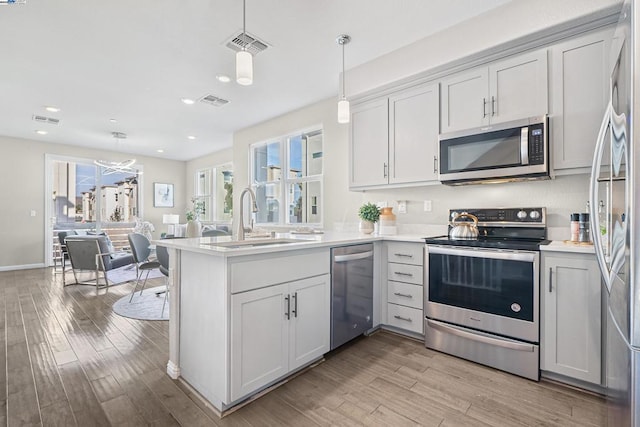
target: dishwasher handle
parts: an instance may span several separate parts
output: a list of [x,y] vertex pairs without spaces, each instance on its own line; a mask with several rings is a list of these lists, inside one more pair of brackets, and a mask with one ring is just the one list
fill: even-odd
[[345,255],[335,255],[334,258],[334,262],[339,263],[369,258],[373,257],[373,251],[368,251],[364,252]]

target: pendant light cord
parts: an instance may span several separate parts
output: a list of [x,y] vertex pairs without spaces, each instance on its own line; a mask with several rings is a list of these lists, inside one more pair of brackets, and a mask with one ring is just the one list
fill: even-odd
[[345,44],[343,41],[342,46],[342,99],[346,99],[345,89]]
[[243,0],[243,50],[246,51],[247,49],[247,44],[246,25],[246,0]]

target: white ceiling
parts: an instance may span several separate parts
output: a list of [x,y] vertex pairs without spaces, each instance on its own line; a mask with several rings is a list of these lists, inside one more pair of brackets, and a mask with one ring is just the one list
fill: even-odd
[[[354,67],[505,3],[510,0],[247,0],[246,31],[272,46],[254,58],[254,85],[248,86],[216,81],[216,74],[234,75],[234,52],[223,45],[242,29],[242,0],[236,0],[81,0],[28,0],[26,5],[0,6],[0,135],[119,151],[182,160],[187,160],[231,146],[233,132],[338,93],[338,75],[341,68],[341,51],[334,38],[343,32],[352,36],[352,42],[345,47],[346,69]],[[220,107],[199,103],[187,107],[180,98],[198,99],[208,93],[230,100],[230,104]],[[41,124],[31,120],[34,114],[61,119],[59,125]],[[125,132],[129,138],[119,141],[111,136],[112,131]],[[62,108],[59,113],[51,113],[43,110],[48,104]],[[40,129],[49,132],[44,137],[34,132]],[[187,135],[194,135],[198,139],[188,140]]]

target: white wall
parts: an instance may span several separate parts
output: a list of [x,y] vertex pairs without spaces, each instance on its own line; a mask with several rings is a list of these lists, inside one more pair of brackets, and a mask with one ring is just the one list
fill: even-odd
[[[362,65],[346,71],[346,91],[349,98],[447,64],[485,51],[498,50],[502,46],[552,28],[557,32],[567,28],[569,20],[574,25],[615,13],[619,10],[622,0],[514,0],[457,25],[425,38]],[[348,61],[349,49],[356,49],[359,42],[355,37],[347,48],[346,54]]]
[[[0,211],[0,270],[17,266],[38,265],[44,263],[45,227],[45,154],[60,155],[83,158],[122,161],[132,155],[103,150],[96,150],[73,146],[0,136],[0,195],[2,199],[2,207]],[[152,222],[156,228],[155,237],[163,230],[162,215],[175,210],[185,211],[185,192],[185,162],[139,156],[135,156],[144,169],[142,191],[144,195],[144,219]],[[153,182],[174,183],[175,208],[153,208]],[[31,209],[36,211],[36,217],[29,216]]]

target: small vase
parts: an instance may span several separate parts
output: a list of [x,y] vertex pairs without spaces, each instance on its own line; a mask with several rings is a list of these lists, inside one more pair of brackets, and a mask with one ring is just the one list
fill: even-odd
[[378,233],[381,235],[393,235],[397,234],[396,221],[396,215],[392,211],[392,207],[382,207],[379,220],[379,228]]
[[373,233],[374,229],[374,223],[370,221],[365,220],[361,220],[359,224],[359,229],[360,233],[366,234],[370,234]]
[[197,220],[189,220],[187,223],[186,232],[186,234],[185,232],[187,238],[197,237],[201,237],[201,223]]

